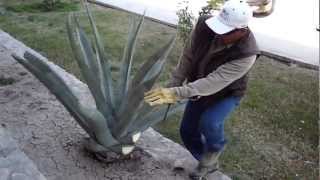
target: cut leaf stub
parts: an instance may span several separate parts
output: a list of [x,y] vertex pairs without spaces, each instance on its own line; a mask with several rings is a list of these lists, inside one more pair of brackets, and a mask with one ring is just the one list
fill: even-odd
[[122,149],[122,153],[123,155],[127,155],[131,153],[134,149],[136,147],[132,146],[123,146]]
[[132,136],[132,141],[135,143],[138,141],[141,136],[141,132],[137,133]]

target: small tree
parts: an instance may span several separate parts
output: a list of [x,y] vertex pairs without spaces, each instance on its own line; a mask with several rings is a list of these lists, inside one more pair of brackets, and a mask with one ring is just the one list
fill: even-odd
[[200,16],[205,15],[211,14],[214,10],[219,10],[222,5],[224,1],[225,0],[208,0],[207,3],[207,5],[203,7],[202,8],[200,12],[199,13]]
[[185,43],[188,39],[191,32],[193,28],[193,23],[194,25],[195,18],[191,11],[189,9],[189,2],[187,1],[183,1],[181,4],[182,8],[177,11],[177,14],[179,18],[178,25],[178,34],[180,39]]
[[[184,43],[187,41],[193,28],[196,18],[192,13],[189,8],[189,1],[185,0],[183,1],[182,1],[180,5],[182,8],[177,11],[177,14],[179,18],[178,25],[178,31],[179,37],[183,42]],[[201,11],[199,12],[199,16],[211,14],[213,10],[218,10],[222,5],[224,1],[225,0],[208,0],[206,6],[202,7]]]

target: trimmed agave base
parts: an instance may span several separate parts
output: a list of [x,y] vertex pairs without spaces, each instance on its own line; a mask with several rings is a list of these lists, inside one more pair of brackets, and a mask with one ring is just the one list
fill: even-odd
[[105,163],[113,163],[125,160],[137,160],[141,159],[142,156],[150,156],[140,148],[132,146],[124,146],[122,149],[122,154],[116,153],[112,151],[107,149],[93,141],[91,138],[85,138],[83,143],[84,145],[85,150],[91,154],[98,160]]

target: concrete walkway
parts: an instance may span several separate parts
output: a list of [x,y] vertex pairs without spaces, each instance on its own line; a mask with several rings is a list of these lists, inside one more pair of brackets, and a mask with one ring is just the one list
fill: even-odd
[[[308,0],[304,1],[292,0],[278,0],[276,3],[275,10],[273,14],[265,18],[256,18],[251,22],[250,26],[255,34],[261,50],[267,54],[281,57],[309,65],[319,66],[319,32],[315,30],[319,23],[319,1]],[[155,20],[161,21],[173,26],[177,25],[178,19],[176,12],[179,9],[181,0],[164,0],[160,1],[138,0],[91,0],[91,2],[140,14],[146,9],[146,16],[147,16]],[[206,5],[206,0],[189,0],[190,8],[195,15],[197,15],[202,6]]]

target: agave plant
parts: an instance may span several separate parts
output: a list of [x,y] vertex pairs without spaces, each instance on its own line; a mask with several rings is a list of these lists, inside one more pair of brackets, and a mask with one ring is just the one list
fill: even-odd
[[[138,72],[132,77],[131,72],[135,48],[138,35],[144,20],[144,16],[134,17],[130,27],[128,40],[123,53],[122,62],[120,69],[120,76],[117,81],[112,81],[110,66],[110,57],[104,47],[99,34],[93,17],[87,4],[85,6],[89,21],[93,31],[94,39],[92,43],[83,29],[80,25],[76,15],[70,14],[67,21],[67,27],[69,40],[73,51],[74,56],[80,68],[84,79],[95,101],[95,107],[80,103],[80,94],[67,84],[59,74],[44,60],[26,51],[23,58],[14,53],[13,57],[40,80],[57,98],[65,107],[83,129],[87,132],[90,137],[90,149],[95,152],[113,151],[117,153],[126,155],[132,152],[141,133],[156,123],[162,120],[167,111],[167,107],[154,108],[143,102],[144,93],[152,88],[162,69],[169,53],[174,43],[174,37],[141,65]],[[183,104],[172,105],[172,107],[167,114],[169,115],[183,108]]]

